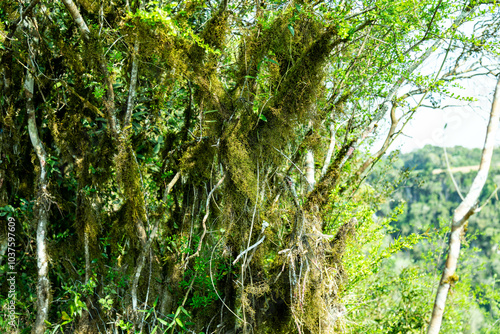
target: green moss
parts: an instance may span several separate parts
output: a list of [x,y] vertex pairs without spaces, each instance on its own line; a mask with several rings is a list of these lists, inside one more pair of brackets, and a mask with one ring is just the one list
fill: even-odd
[[454,285],[455,285],[457,281],[458,283],[459,277],[455,272],[454,274],[450,276],[445,280],[444,279],[443,284],[449,284],[453,286]]
[[215,148],[211,144],[209,140],[202,140],[194,146],[188,148],[182,156],[180,160],[180,168],[183,174],[184,175],[189,176],[191,182],[195,185],[200,185],[209,180],[213,162],[216,152]]
[[255,193],[257,188],[256,169],[256,164],[257,162],[252,156],[247,143],[245,142],[245,138],[238,129],[239,125],[231,134],[225,142],[226,146],[227,161],[226,162],[229,170],[231,182],[234,183],[239,191],[244,194],[250,199],[255,198]]
[[117,179],[123,193],[123,197],[125,200],[121,210],[122,214],[121,213],[122,218],[118,222],[132,239],[137,239],[137,232],[136,224],[138,220],[144,225],[147,221],[145,209],[144,194],[143,195],[139,166],[137,162],[133,151],[129,144],[125,143],[121,143],[118,154],[116,157],[116,161]]

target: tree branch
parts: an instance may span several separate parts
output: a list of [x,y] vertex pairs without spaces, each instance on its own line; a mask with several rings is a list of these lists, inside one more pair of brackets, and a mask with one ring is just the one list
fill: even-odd
[[449,162],[448,155],[446,149],[446,147],[443,147],[445,159],[446,164],[448,173],[457,192],[461,199],[464,200],[464,198],[453,175]]
[[355,174],[358,179],[364,172],[365,172],[367,168],[380,158],[386,152],[392,141],[391,140],[395,133],[399,120],[396,116],[397,103],[394,100],[391,110],[391,127],[381,148],[377,153],[365,161],[363,165],[358,169]]
[[[113,86],[110,77],[107,67],[105,58],[101,51],[97,56],[99,61],[99,66],[103,74],[106,87],[106,100],[104,103],[108,114],[108,118],[109,126],[116,139],[120,131],[116,124],[118,124],[115,113],[115,98]],[[72,0],[60,0],[62,1],[73,18],[85,40],[88,41],[90,40],[90,31],[88,27],[75,4]]]
[[90,31],[88,27],[80,13],[80,12],[73,1],[74,0],[61,0],[64,4],[77,25],[78,28],[85,39],[89,39]]
[[[138,285],[142,270],[144,266],[146,257],[150,249],[151,245],[155,238],[159,227],[160,219],[157,219],[148,239],[144,244],[138,259],[134,275],[132,284],[131,289],[132,302],[133,310],[137,310],[137,291]],[[167,196],[180,177],[180,172],[177,173],[168,185],[163,196],[165,202]]]

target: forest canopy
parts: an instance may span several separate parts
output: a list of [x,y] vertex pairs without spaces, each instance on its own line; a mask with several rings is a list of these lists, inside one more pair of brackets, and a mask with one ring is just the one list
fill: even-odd
[[[387,313],[380,316],[368,300],[368,288],[393,255],[420,245],[429,234],[403,226],[403,236],[387,242],[404,207],[391,201],[395,188],[409,177],[408,171],[379,172],[395,163],[395,156],[380,162],[388,148],[422,104],[452,97],[465,105],[476,98],[456,91],[468,77],[498,75],[500,13],[496,1],[388,0],[340,1],[168,1],[2,0],[0,8],[0,193],[2,281],[14,276],[15,285],[2,284],[0,332],[69,333],[304,333],[425,331],[429,322],[432,299],[413,304],[424,309],[399,311],[414,316],[393,322]],[[431,295],[433,287],[407,277],[386,278],[420,297],[415,286]],[[453,332],[462,308],[451,308],[444,313],[443,329]],[[367,149],[381,137],[382,148]],[[462,289],[464,301],[472,290]],[[380,285],[379,295],[389,287]],[[441,235],[449,228],[442,224]],[[404,285],[405,279],[416,286]]]

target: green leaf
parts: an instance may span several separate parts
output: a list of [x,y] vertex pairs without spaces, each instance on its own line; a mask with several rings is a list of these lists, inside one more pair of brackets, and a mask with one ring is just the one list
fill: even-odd
[[288,28],[290,31],[292,35],[293,37],[295,33],[294,30],[293,26],[290,24],[289,23]]
[[153,151],[153,154],[156,155],[157,155],[160,149],[160,143],[158,143],[155,147]]
[[266,122],[267,122],[267,118],[262,114],[260,114],[259,117],[260,119]]
[[71,321],[73,319],[64,311],[62,311],[61,314],[61,319],[65,321],[67,320]]
[[181,311],[189,317],[191,317],[191,316],[186,309],[181,306]]
[[185,329],[185,327],[183,323],[180,318],[175,318],[176,323],[183,329]]
[[133,117],[135,118],[140,116],[143,115],[147,114],[147,112],[143,111],[138,112],[134,113],[132,117]]
[[272,59],[265,57],[265,60],[275,64],[278,66],[279,66],[279,63],[273,59]]
[[160,318],[156,319],[162,324],[166,326],[168,326],[170,323]]

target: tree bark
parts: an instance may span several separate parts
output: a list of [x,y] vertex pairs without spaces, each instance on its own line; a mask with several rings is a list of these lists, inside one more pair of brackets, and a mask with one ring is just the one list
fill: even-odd
[[448,293],[450,289],[458,279],[456,271],[461,244],[461,237],[468,218],[474,214],[480,194],[483,188],[487,178],[491,162],[500,115],[500,78],[498,79],[496,87],[484,146],[479,170],[467,195],[454,212],[451,228],[451,232],[449,240],[449,248],[448,255],[437,292],[432,315],[427,333],[430,334],[435,334],[439,333],[441,325]]
[[85,262],[85,284],[88,284],[90,277],[90,272],[91,270],[90,265],[90,261],[89,242],[88,233],[86,230],[84,233],[84,242]]

